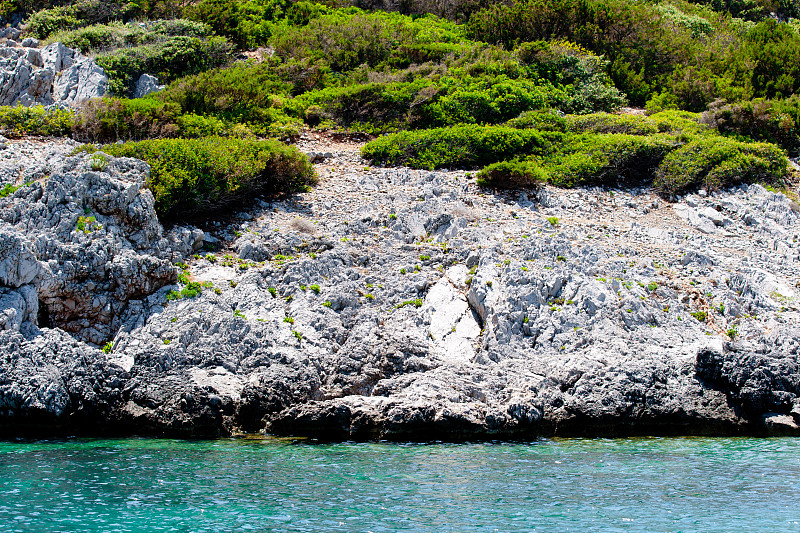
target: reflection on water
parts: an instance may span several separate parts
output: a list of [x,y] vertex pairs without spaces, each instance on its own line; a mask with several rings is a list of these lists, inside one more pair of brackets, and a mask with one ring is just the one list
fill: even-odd
[[422,445],[372,444],[312,444],[272,439],[244,439],[195,442],[145,439],[38,442],[0,442],[0,523],[5,531],[373,531],[527,531],[800,531],[800,439],[689,439],[545,440],[524,444],[444,444]]

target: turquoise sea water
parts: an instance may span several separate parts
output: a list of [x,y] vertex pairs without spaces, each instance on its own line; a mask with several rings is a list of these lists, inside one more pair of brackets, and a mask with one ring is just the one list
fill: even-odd
[[392,531],[515,532],[530,531],[767,532],[800,531],[800,439],[688,439],[545,440],[524,444],[318,444],[272,439],[193,441],[139,439],[0,442],[0,525],[3,531],[277,531],[387,532]]

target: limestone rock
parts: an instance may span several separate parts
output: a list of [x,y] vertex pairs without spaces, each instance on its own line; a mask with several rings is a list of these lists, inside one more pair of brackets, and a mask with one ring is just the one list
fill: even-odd
[[163,90],[166,85],[161,85],[156,77],[145,73],[140,76],[135,85],[134,98],[141,98],[149,94]]
[[57,41],[40,50],[35,48],[39,44],[34,40],[25,39],[22,47],[10,46],[0,47],[0,105],[19,105],[28,106],[36,104],[46,105],[63,104],[72,106],[79,105],[92,98],[102,97],[108,91],[108,79],[103,70],[92,59],[84,57],[76,50],[70,49]]

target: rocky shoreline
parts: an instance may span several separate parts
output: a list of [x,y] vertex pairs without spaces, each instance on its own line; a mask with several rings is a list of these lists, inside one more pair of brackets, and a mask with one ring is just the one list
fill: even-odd
[[[712,194],[699,191],[670,204],[644,187],[507,191],[494,193],[478,188],[469,172],[372,168],[359,157],[357,141],[307,133],[297,145],[313,155],[321,182],[314,190],[280,201],[261,199],[221,219],[164,229],[155,215],[152,196],[144,187],[148,165],[134,160],[109,158],[103,165],[85,154],[69,158],[70,142],[4,141],[0,161],[6,194],[0,201],[0,431],[2,438],[30,435],[110,434],[209,437],[257,431],[331,439],[508,439],[553,436],[800,434],[799,207],[787,197],[754,184]],[[179,276],[203,287],[197,296],[180,292]]]

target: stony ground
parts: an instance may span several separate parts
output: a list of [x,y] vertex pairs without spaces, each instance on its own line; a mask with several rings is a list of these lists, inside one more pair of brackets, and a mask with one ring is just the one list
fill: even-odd
[[[633,186],[567,190],[488,191],[478,188],[470,172],[372,168],[359,157],[360,142],[309,133],[297,145],[316,159],[320,184],[310,192],[280,201],[261,200],[200,227],[177,227],[163,233],[156,257],[185,255],[185,275],[206,285],[200,296],[173,299],[180,285],[129,294],[108,338],[113,344],[107,354],[88,344],[66,342],[56,329],[18,326],[3,334],[13,351],[0,370],[0,413],[10,420],[27,410],[51,422],[79,424],[100,420],[103,427],[163,434],[225,434],[255,430],[336,438],[498,438],[544,434],[797,433],[800,420],[800,373],[798,361],[798,205],[784,195],[753,185],[707,195],[703,190],[669,204],[646,188]],[[90,373],[102,373],[108,379],[86,380]],[[121,223],[113,218],[102,221],[107,226]]]

